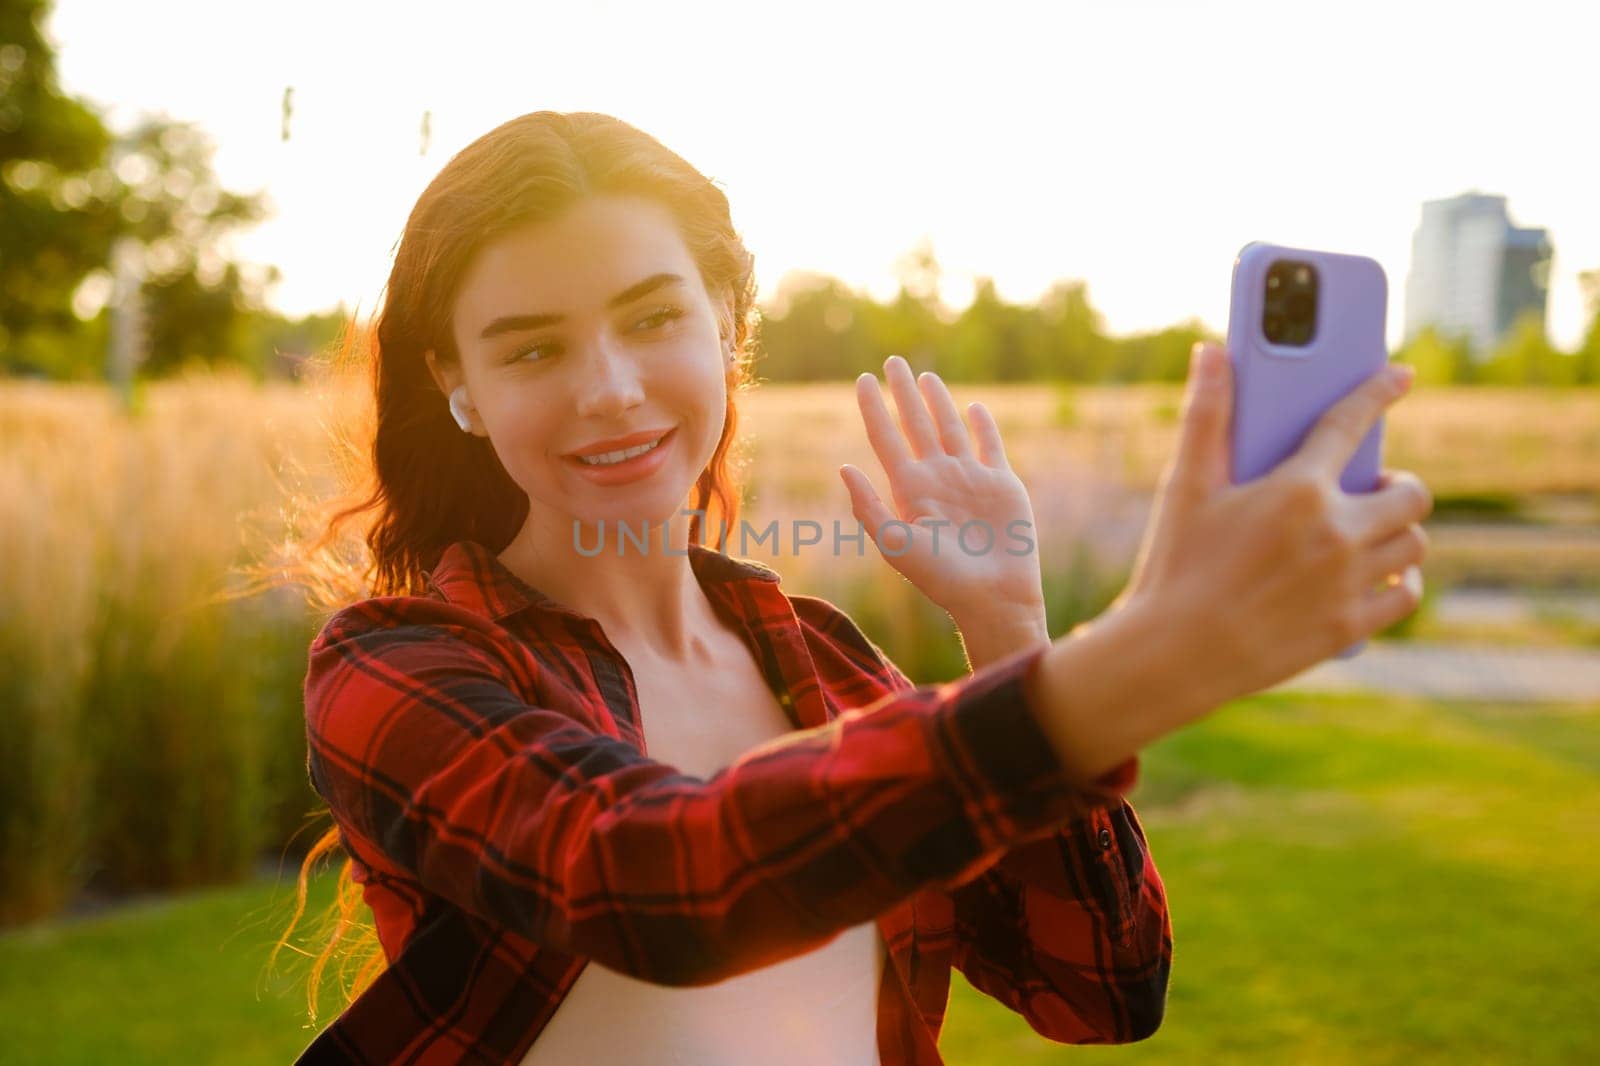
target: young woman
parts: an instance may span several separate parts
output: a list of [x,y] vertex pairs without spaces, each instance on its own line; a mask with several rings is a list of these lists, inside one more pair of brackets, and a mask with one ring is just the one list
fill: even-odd
[[1349,395],[1280,471],[1244,487],[1227,484],[1228,367],[1220,348],[1197,351],[1181,436],[1129,586],[1105,615],[1052,642],[1046,628],[1037,552],[964,550],[952,534],[969,522],[1000,533],[1033,516],[989,413],[971,404],[968,429],[939,379],[887,361],[897,418],[868,374],[856,393],[870,440],[889,477],[892,509],[853,468],[841,471],[855,511],[883,556],[957,622],[974,672],[957,682],[914,686],[841,610],[819,598],[785,593],[773,569],[701,542],[707,529],[738,529],[738,491],[728,468],[740,387],[747,385],[754,275],[721,190],[650,136],[605,115],[538,112],[505,123],[453,157],[419,199],[401,240],[369,351],[375,385],[372,494],[327,527],[367,514],[365,596],[334,612],[311,645],[305,686],[309,777],[335,821],[301,872],[337,844],[347,853],[336,910],[348,921],[370,906],[378,945],[347,1008],[305,1050],[303,1062],[933,1064],[953,967],[1055,1042],[1127,1042],[1148,1036],[1162,1021],[1172,945],[1165,894],[1128,793],[1142,746],[1231,699],[1281,681],[1415,609],[1420,589],[1390,577],[1421,561],[1428,493],[1412,475],[1387,471],[1381,491],[1357,498],[1337,491],[1338,474],[1366,430],[1404,388],[1380,374]]

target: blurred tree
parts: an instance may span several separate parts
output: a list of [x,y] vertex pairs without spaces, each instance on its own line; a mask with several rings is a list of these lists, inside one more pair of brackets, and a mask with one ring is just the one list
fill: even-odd
[[116,181],[105,164],[111,136],[92,109],[61,92],[56,79],[54,52],[41,29],[49,8],[48,0],[0,0],[0,372],[28,372],[59,375],[70,369],[60,365],[74,346],[68,341],[82,330],[72,299],[86,275],[105,264],[119,227]]
[[[1112,378],[1114,367],[1114,346],[1105,333],[1102,316],[1090,304],[1086,282],[1073,280],[1054,283],[1041,297],[1039,311],[1043,326],[1050,336],[1049,376],[1081,382],[1102,382]],[[1136,375],[1131,374],[1120,379],[1127,380]]]
[[1220,340],[1195,318],[1185,322],[1153,332],[1138,334],[1104,342],[1115,350],[1115,367],[1111,380],[1122,381],[1144,381],[1183,382],[1187,380],[1192,349],[1197,340]]
[[940,284],[943,273],[930,240],[924,238],[912,249],[896,260],[894,270],[901,292],[925,305],[937,306],[940,299]]
[[1034,305],[1005,302],[991,278],[980,278],[969,306],[955,315],[938,300],[939,266],[926,244],[896,263],[901,287],[891,302],[879,303],[824,274],[796,271],[784,276],[773,299],[763,304],[759,341],[759,378],[772,381],[847,381],[864,371],[882,374],[882,362],[889,354],[903,354],[916,371],[935,369],[949,382],[1028,382],[1066,380],[1093,383],[1185,380],[1193,342],[1215,337],[1197,320],[1119,339],[1106,334],[1101,316],[1090,303],[1084,281],[1057,281]]
[[299,378],[307,357],[327,350],[337,343],[351,314],[342,303],[338,308],[325,312],[309,314],[298,319],[290,319],[269,311],[258,311],[247,316],[243,345],[247,351],[264,353],[262,370],[266,376],[285,379]]
[[894,270],[899,286],[896,296],[888,305],[864,300],[856,310],[864,321],[870,350],[867,363],[859,369],[881,373],[881,361],[889,354],[901,354],[917,369],[932,369],[936,363],[940,340],[952,315],[942,304],[939,291],[942,271],[930,242],[925,239],[895,262]]
[[259,374],[271,352],[247,349],[252,317],[261,313],[264,290],[280,276],[276,267],[250,273],[221,253],[222,238],[267,216],[264,193],[242,195],[222,189],[211,167],[215,148],[198,126],[158,116],[143,118],[133,130],[115,141],[116,172],[125,184],[121,210],[129,233],[140,245],[147,326],[146,373],[156,377],[188,364],[242,363]]
[[868,349],[863,362],[854,372],[870,371],[881,373],[883,359],[890,354],[901,354],[918,370],[935,368],[941,339],[947,329],[942,306],[902,286],[891,303],[881,305],[873,301],[860,301],[856,310],[864,324]]
[[1580,273],[1579,279],[1590,318],[1586,334],[1576,353],[1575,379],[1578,384],[1600,385],[1600,268],[1592,271]]
[[1008,304],[1000,297],[992,278],[980,277],[971,302],[956,318],[940,351],[937,370],[949,381],[973,381],[1022,382],[1042,379],[1052,372],[1048,342],[1041,320],[1032,307]]
[[1443,334],[1436,326],[1430,325],[1424,327],[1412,338],[1392,353],[1392,360],[1415,366],[1418,384],[1469,384],[1477,380],[1477,368],[1472,359],[1470,347],[1464,336]]
[[194,125],[159,116],[142,118],[126,135],[116,136],[89,105],[64,95],[57,82],[54,53],[43,30],[50,0],[0,0],[0,373],[36,373],[65,379],[103,375],[110,335],[108,302],[114,289],[111,261],[114,249],[127,245],[137,261],[147,349],[146,373],[162,374],[188,362],[244,362],[259,371],[272,354],[249,342],[258,332],[262,291],[278,277],[275,267],[257,271],[230,261],[220,248],[226,234],[259,221],[267,212],[263,194],[241,195],[221,189],[212,169],[213,145]]
[[1572,356],[1559,351],[1547,340],[1541,313],[1532,310],[1519,318],[1510,333],[1481,368],[1479,379],[1488,384],[1513,385],[1567,386],[1574,383],[1577,360]]
[[848,380],[872,366],[866,322],[858,310],[870,301],[858,296],[838,280],[818,274],[794,270],[781,279],[775,299],[763,312],[759,336],[758,378],[780,381]]

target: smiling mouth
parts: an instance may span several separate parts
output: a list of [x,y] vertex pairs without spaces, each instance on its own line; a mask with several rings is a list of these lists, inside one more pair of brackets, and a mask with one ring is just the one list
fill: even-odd
[[673,430],[669,430],[654,441],[628,448],[587,457],[581,456],[569,456],[573,461],[585,466],[600,467],[620,465],[648,454],[661,446],[672,434]]

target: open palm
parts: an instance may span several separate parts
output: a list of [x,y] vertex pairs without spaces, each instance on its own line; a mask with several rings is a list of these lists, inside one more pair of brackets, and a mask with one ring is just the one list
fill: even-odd
[[865,372],[856,380],[856,391],[868,438],[889,479],[892,509],[881,499],[865,474],[848,463],[839,471],[850,494],[853,513],[874,540],[884,558],[934,603],[958,617],[981,614],[997,607],[1043,605],[1041,570],[1031,503],[1025,486],[1009,466],[996,422],[981,402],[969,404],[970,433],[944,383],[931,371],[915,378],[907,361],[896,355],[885,360],[885,375],[894,394],[898,423],[889,411],[876,376]]

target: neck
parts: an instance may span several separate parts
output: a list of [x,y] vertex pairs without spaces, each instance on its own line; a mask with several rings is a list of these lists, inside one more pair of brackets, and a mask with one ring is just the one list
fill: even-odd
[[557,602],[596,620],[612,644],[688,664],[708,659],[710,636],[717,625],[715,612],[695,576],[687,552],[690,516],[676,515],[665,524],[655,523],[646,533],[639,522],[626,522],[626,531],[614,521],[586,523],[575,530],[571,517],[556,519],[531,513],[526,523],[498,558],[512,573]]

